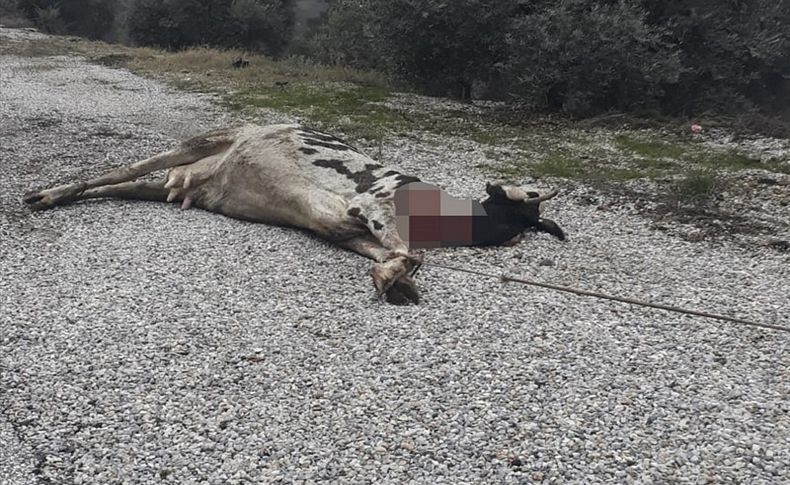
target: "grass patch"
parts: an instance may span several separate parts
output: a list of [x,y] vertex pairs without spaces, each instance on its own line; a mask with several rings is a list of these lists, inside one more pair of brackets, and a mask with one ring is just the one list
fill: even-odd
[[733,150],[732,151],[696,153],[689,157],[689,160],[702,168],[710,170],[721,170],[734,171],[754,169],[762,169],[777,173],[781,173],[790,174],[790,164],[784,163],[780,160],[770,160],[762,161],[758,158]]
[[585,161],[560,154],[553,154],[540,161],[532,163],[526,162],[510,162],[493,165],[479,165],[478,168],[482,168],[492,176],[515,182],[529,176],[538,178],[549,177],[555,177],[571,179],[586,178],[591,172],[591,166]]
[[628,135],[618,135],[615,139],[617,146],[621,149],[632,153],[644,158],[653,160],[665,158],[676,159],[683,157],[688,150],[684,146],[663,141],[642,139]]
[[735,170],[759,168],[763,165],[759,159],[734,151],[710,153],[701,153],[690,158],[695,163],[714,169],[726,169]]
[[651,165],[639,166],[628,166],[612,165],[599,159],[579,159],[564,153],[555,152],[540,161],[532,163],[511,163],[479,166],[494,175],[510,180],[515,181],[528,176],[533,176],[539,178],[550,177],[594,181],[625,181],[643,178],[655,178],[665,174]]
[[110,54],[98,56],[92,60],[98,64],[110,67],[123,67],[130,63],[134,59],[132,55],[126,54]]
[[587,172],[580,160],[575,159],[558,155],[553,155],[540,162],[534,164],[529,168],[532,174],[538,177],[545,177],[578,178],[582,176]]
[[671,188],[673,194],[680,200],[688,200],[692,202],[703,202],[709,200],[720,188],[722,184],[721,180],[714,172],[707,170],[696,170],[688,173],[679,180],[674,183]]
[[642,170],[630,168],[612,168],[600,174],[607,179],[617,181],[626,181],[655,176]]
[[465,127],[461,126],[457,131],[456,135],[461,135],[481,144],[492,145],[496,145],[500,143],[505,139],[511,139],[515,136],[509,132],[504,132],[497,130],[486,129],[479,127]]
[[389,110],[384,107],[372,107],[368,104],[385,100],[388,94],[386,89],[380,87],[352,86],[318,86],[310,84],[299,84],[291,86],[281,87],[260,86],[241,95],[242,104],[255,107],[262,107],[285,111],[290,111],[294,110],[312,112],[318,117],[326,119],[332,117],[368,115],[372,117],[386,119]]

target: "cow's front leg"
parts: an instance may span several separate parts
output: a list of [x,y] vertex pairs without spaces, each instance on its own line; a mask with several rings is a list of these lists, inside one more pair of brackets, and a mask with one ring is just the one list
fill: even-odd
[[[356,218],[368,227],[369,231],[382,247],[387,250],[379,262],[372,267],[372,276],[379,295],[387,295],[388,301],[395,303],[390,297],[391,289],[405,287],[411,288],[415,286],[411,276],[422,263],[422,254],[410,251],[407,243],[403,240],[398,232],[393,200],[377,198],[369,194],[363,194],[353,200],[347,214]],[[410,301],[417,302],[416,298]]]
[[390,198],[377,198],[371,194],[363,193],[351,200],[348,211],[349,215],[356,218],[369,228],[370,232],[380,243],[384,247],[390,251],[392,257],[411,255],[408,244],[401,237],[398,231],[394,201]]
[[387,302],[402,305],[412,303],[419,304],[419,295],[412,276],[416,269],[421,263],[422,255],[416,257],[410,256],[397,256],[380,263],[374,264],[371,270],[372,277],[379,297],[385,297]]
[[415,304],[419,303],[419,292],[413,279],[409,273],[414,266],[412,261],[406,257],[393,256],[392,252],[381,245],[371,234],[368,234],[340,242],[340,245],[376,261],[371,272],[379,297],[384,296],[387,302],[398,305]]

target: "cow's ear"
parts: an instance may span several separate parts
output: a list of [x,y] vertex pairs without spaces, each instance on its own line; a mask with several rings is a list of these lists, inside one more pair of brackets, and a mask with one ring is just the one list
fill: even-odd
[[507,199],[507,196],[501,184],[497,183],[486,183],[486,191],[489,196],[493,199]]
[[491,198],[501,202],[519,203],[525,200],[528,196],[524,190],[518,186],[495,183],[492,184],[488,183],[486,189],[487,193],[491,196]]

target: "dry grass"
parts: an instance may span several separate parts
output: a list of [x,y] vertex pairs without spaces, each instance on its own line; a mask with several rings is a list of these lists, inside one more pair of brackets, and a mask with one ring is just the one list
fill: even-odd
[[[132,69],[161,74],[190,73],[201,75],[210,75],[221,72],[223,81],[229,81],[240,86],[258,85],[262,83],[293,82],[335,83],[340,82],[367,85],[384,85],[384,77],[374,73],[345,68],[321,66],[301,58],[292,58],[276,61],[264,56],[233,49],[221,49],[205,47],[198,47],[176,52],[171,52],[153,49],[139,48],[134,49],[136,55],[130,60],[127,66]],[[232,68],[231,63],[238,56],[250,61],[249,67],[241,69]]]
[[[365,86],[386,86],[385,78],[378,73],[333,66],[322,66],[303,58],[296,57],[277,61],[264,56],[239,50],[197,47],[175,52],[146,47],[133,47],[96,41],[90,41],[75,37],[55,36],[50,38],[20,42],[5,42],[0,47],[0,53],[31,57],[53,56],[74,54],[83,56],[93,62],[120,67],[168,81],[181,82],[187,77],[209,89],[223,88],[230,84],[240,88],[252,89],[261,85],[272,85],[277,82],[309,84],[314,83],[347,83]],[[250,61],[250,66],[243,69],[235,69],[230,65],[237,56]]]
[[[736,152],[707,152],[687,140],[672,136],[658,136],[636,131],[612,135],[605,133],[579,134],[572,122],[547,127],[545,123],[507,124],[485,114],[472,116],[449,111],[435,116],[430,113],[408,113],[382,104],[390,97],[390,89],[382,74],[339,67],[323,66],[301,57],[278,60],[239,50],[198,47],[176,52],[144,47],[134,47],[90,41],[73,37],[47,37],[23,42],[5,42],[0,45],[0,53],[32,57],[64,55],[80,55],[94,62],[118,68],[125,68],[147,77],[152,77],[180,88],[217,94],[227,107],[254,115],[261,108],[295,114],[319,126],[341,131],[352,140],[380,141],[390,135],[416,131],[466,138],[490,146],[508,144],[528,155],[529,162],[509,162],[487,166],[487,170],[516,179],[528,174],[550,177],[623,181],[642,178],[652,179],[682,176],[693,182],[703,181],[697,174],[701,169],[738,170],[759,167],[782,172],[788,169],[779,163],[763,163]],[[249,68],[237,69],[230,65],[237,56],[249,60]],[[702,192],[700,183],[692,183],[686,188],[695,193]],[[602,145],[608,138],[612,147],[606,148]]]

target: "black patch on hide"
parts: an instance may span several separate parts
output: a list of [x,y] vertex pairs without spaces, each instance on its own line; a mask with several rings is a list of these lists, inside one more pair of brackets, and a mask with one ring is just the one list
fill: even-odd
[[317,150],[310,148],[305,148],[303,147],[298,150],[307,155],[313,155],[318,153],[318,150]]
[[389,192],[383,192],[375,195],[376,198],[386,198],[390,196],[392,194]]
[[333,169],[338,173],[345,176],[356,183],[355,191],[358,193],[363,193],[369,190],[379,179],[374,175],[373,171],[382,167],[376,164],[367,164],[364,170],[357,172],[351,172],[343,160],[331,159],[320,159],[313,162],[314,166]]
[[416,182],[420,182],[420,179],[416,177],[400,174],[396,179],[396,188],[399,188],[405,185]]
[[354,151],[360,153],[356,149],[348,145],[336,143],[330,143],[308,138],[304,139],[305,144],[313,146],[317,146],[334,150],[339,151]]
[[346,151],[350,150],[359,153],[357,149],[338,137],[307,128],[303,128],[298,133],[303,139],[306,144],[316,146],[327,148],[340,151]]
[[384,226],[383,224],[378,221],[375,221],[374,219],[373,224],[375,229],[377,230],[381,230]]
[[330,168],[341,174],[346,176],[351,179],[353,179],[352,172],[345,166],[345,162],[341,160],[335,159],[319,159],[312,162],[316,166],[326,168]]
[[359,220],[364,224],[368,225],[368,218],[365,216],[361,214],[361,209],[358,207],[353,207],[347,211],[347,214],[358,219]]
[[300,130],[299,135],[304,137],[316,139],[320,141],[341,143],[342,144],[347,145],[349,144],[335,136],[320,132],[315,130],[305,128]]

